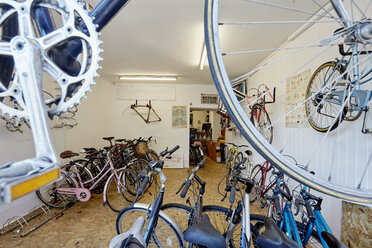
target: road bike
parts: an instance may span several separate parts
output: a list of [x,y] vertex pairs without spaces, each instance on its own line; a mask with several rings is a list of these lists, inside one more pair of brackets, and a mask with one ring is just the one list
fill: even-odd
[[[265,84],[261,84],[256,88],[250,88],[247,92],[246,100],[249,105],[254,99],[259,99],[256,103],[249,107],[251,110],[250,119],[251,121],[258,131],[260,131],[263,137],[271,144],[273,139],[273,128],[271,124],[270,118],[265,105],[275,103],[276,92],[275,87],[272,95],[269,89]],[[267,97],[273,98],[271,101],[267,101],[266,98]]]
[[[64,208],[72,203],[79,201],[84,202],[88,201],[91,196],[91,191],[103,180],[107,179],[104,186],[103,193],[103,204],[108,205],[110,209],[116,212],[120,212],[124,207],[133,203],[137,194],[138,185],[137,176],[131,169],[123,168],[116,168],[110,157],[110,152],[107,152],[107,158],[106,163],[102,170],[96,176],[91,179],[82,176],[79,172],[78,165],[74,163],[71,165],[71,169],[68,172],[61,168],[62,179],[58,181],[37,190],[36,193],[40,200],[48,206],[56,208]],[[63,158],[67,158],[79,155],[80,154],[71,152],[65,154]]]
[[[150,174],[157,174],[160,178],[161,184],[159,192],[152,205],[148,205],[137,203],[122,210],[119,214],[116,221],[116,228],[119,235],[130,230],[140,217],[146,220],[145,226],[147,226],[143,232],[141,229],[141,234],[144,242],[143,247],[184,247],[184,242],[182,233],[172,219],[160,211],[163,200],[165,187],[166,178],[162,171],[164,161],[153,161],[148,164],[151,170],[148,175],[145,176],[137,193],[141,195],[147,186],[150,179]],[[164,157],[170,157],[179,147],[178,145],[169,151],[167,149],[159,154],[161,158]]]
[[[358,202],[371,203],[370,164],[372,153],[364,147],[371,143],[368,135],[355,133],[356,126],[361,120],[345,123],[333,131],[329,129],[324,133],[313,132],[307,128],[310,116],[322,116],[326,109],[320,110],[321,106],[326,106],[336,98],[342,104],[336,104],[338,116],[342,117],[345,110],[355,104],[353,98],[358,97],[356,111],[370,101],[370,65],[371,37],[367,34],[372,25],[370,21],[370,3],[366,1],[349,1],[333,0],[325,2],[314,1],[278,2],[258,1],[254,0],[226,2],[222,0],[205,0],[205,38],[209,64],[212,76],[223,103],[230,117],[245,138],[263,157],[290,177],[316,190],[332,196]],[[257,82],[270,81],[269,89],[276,88],[277,96],[285,96],[272,105],[271,126],[277,131],[278,137],[271,145],[254,126],[239,102],[231,85],[244,80],[253,87]],[[345,52],[351,60],[345,71],[348,75],[346,79],[336,78],[325,85],[326,80],[320,80],[320,86],[310,97],[306,95],[306,87],[311,76],[311,68],[319,67],[319,61],[327,61],[339,55],[338,43],[345,45]],[[282,154],[292,154],[307,166],[307,171],[299,168]],[[311,112],[306,116],[306,104],[313,104]],[[340,118],[333,118],[333,123],[339,122]],[[316,171],[315,175],[309,174],[309,170]],[[266,40],[276,41],[269,45]],[[262,62],[254,62],[258,57]],[[238,36],[243,42],[236,41]],[[352,161],[358,161],[356,166]],[[349,180],[339,180],[346,177]]]
[[[350,52],[345,52],[342,43],[339,47],[340,54],[344,56],[343,57],[334,61],[329,61],[323,64],[316,69],[310,80],[307,88],[306,95],[311,99],[306,106],[306,113],[309,118],[309,124],[316,130],[320,132],[326,132],[329,130],[335,130],[343,120],[350,121],[355,121],[364,113],[364,117],[361,131],[365,134],[371,132],[366,126],[366,117],[369,109],[368,104],[371,98],[371,92],[355,90],[370,80],[368,78],[363,81],[356,82],[352,82],[348,73],[350,73],[347,69],[351,62],[351,58],[346,60],[345,57],[353,54]],[[343,108],[341,114],[338,114],[336,110],[339,108],[334,106],[342,105],[345,98],[347,98],[347,103]],[[316,115],[311,115],[313,108],[316,108]],[[332,84],[332,87],[328,86],[324,87],[324,85]],[[364,78],[369,75],[366,74],[361,76]],[[319,93],[319,87],[324,88]]]

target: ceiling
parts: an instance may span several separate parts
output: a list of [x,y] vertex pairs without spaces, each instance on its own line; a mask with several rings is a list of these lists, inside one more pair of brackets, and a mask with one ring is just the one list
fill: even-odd
[[[110,82],[123,83],[117,76],[122,75],[173,75],[179,77],[178,84],[212,84],[209,68],[206,63],[204,70],[200,71],[199,64],[203,48],[204,37],[203,28],[203,22],[204,0],[131,0],[105,28],[101,31],[104,51],[102,55],[104,59],[101,63],[103,68],[100,72],[101,76]],[[247,50],[247,47],[257,49],[278,47],[300,26],[291,24],[273,28],[259,28],[250,26],[242,32],[236,30],[236,27],[221,27],[221,43],[231,51],[238,49]],[[221,18],[245,21],[253,19],[266,20],[286,19],[287,20],[308,19],[310,15],[304,15],[300,13],[286,13],[279,9],[268,11],[266,7],[255,4],[251,4],[248,9],[239,8],[243,2],[248,3],[242,0],[225,1],[225,11]],[[240,75],[251,69],[264,59],[269,53],[256,54],[237,56],[238,58],[227,58],[226,62],[235,76]],[[287,4],[294,5],[308,5],[309,1],[286,0]],[[94,7],[98,0],[91,0],[90,2]],[[306,6],[306,8],[313,8],[315,12],[319,8]],[[130,81],[124,82],[135,83]]]

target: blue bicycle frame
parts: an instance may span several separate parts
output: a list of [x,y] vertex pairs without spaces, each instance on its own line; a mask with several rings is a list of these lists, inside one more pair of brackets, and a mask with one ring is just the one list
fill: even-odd
[[[308,214],[309,218],[309,222],[306,228],[307,231],[302,244],[306,245],[313,231],[314,225],[315,224],[318,235],[324,248],[328,248],[329,247],[326,243],[322,237],[321,232],[326,231],[332,234],[332,232],[322,215],[320,211],[321,211],[321,207],[322,199],[314,196],[308,193],[307,192],[307,186],[303,186],[303,188],[301,192],[302,197],[303,197]],[[312,208],[310,204],[310,199],[315,199],[318,203],[314,206],[314,210],[312,210]]]
[[283,210],[281,213],[281,207],[279,201],[279,194],[285,195],[283,194],[285,193],[281,191],[280,187],[282,174],[279,174],[276,180],[276,187],[274,190],[274,203],[275,205],[276,213],[282,217],[279,224],[279,227],[282,231],[284,226],[289,238],[293,239],[302,247],[303,247],[300,235],[299,234],[294,216],[291,209],[291,200],[288,200],[285,205]]

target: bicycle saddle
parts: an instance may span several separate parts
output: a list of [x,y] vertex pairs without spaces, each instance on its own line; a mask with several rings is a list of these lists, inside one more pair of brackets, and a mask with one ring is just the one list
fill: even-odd
[[142,215],[136,221],[129,231],[125,232],[118,235],[113,238],[110,243],[109,248],[119,248],[123,247],[128,248],[145,248],[145,242],[142,235],[142,230],[144,225],[145,219]]
[[101,139],[110,141],[111,140],[115,138],[113,137],[104,137]]
[[78,156],[81,154],[73,152],[71,150],[67,150],[63,152],[60,154],[60,156],[62,159],[69,158],[76,156]]
[[191,242],[191,243],[204,246],[210,248],[226,248],[226,244],[225,239],[212,225],[210,222],[209,216],[205,214],[203,214],[201,218],[201,221],[197,224],[193,224],[187,228],[184,232],[184,237],[185,241]]
[[322,237],[327,244],[330,248],[347,248],[344,244],[339,241],[334,235],[326,231],[323,231],[321,234]]
[[256,240],[256,243],[259,248],[273,248],[271,247],[280,248],[300,248],[301,246],[291,239],[283,232],[281,231],[274,221],[270,218],[266,218],[264,223],[265,227],[265,231],[258,236]]
[[248,156],[252,155],[252,151],[250,150],[246,150],[245,152]]

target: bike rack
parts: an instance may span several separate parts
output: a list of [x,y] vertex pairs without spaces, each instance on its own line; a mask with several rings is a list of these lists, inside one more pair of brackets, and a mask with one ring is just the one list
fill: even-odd
[[35,207],[31,209],[28,213],[22,216],[14,216],[6,221],[3,226],[0,230],[0,236],[4,235],[12,231],[16,233],[21,233],[19,237],[24,237],[30,233],[34,231],[46,223],[53,219],[63,215],[62,213],[73,205],[72,203],[63,209],[56,209],[52,208],[52,209],[45,205],[41,205],[40,207]]
[[[146,124],[154,122],[158,122],[162,120],[161,119],[154,109],[151,104],[151,100],[149,100],[149,103],[145,105],[138,105],[138,101],[136,99],[136,103],[131,105],[130,107],[144,120]],[[148,108],[147,117],[146,119],[137,109],[138,108]],[[150,115],[151,111],[156,115],[157,119],[153,120],[150,120]]]

